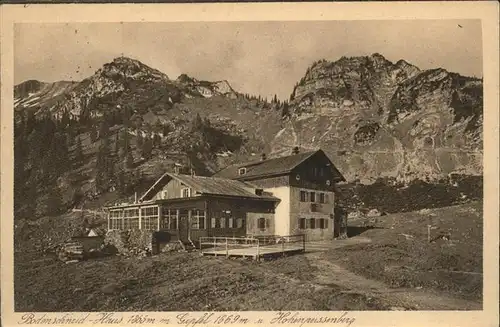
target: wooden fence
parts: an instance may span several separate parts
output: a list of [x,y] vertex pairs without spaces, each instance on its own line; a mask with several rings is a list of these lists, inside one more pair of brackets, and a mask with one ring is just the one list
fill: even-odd
[[199,237],[199,247],[202,255],[226,256],[252,257],[258,259],[265,256],[282,255],[292,252],[305,252],[305,235],[299,235],[275,236],[229,237]]

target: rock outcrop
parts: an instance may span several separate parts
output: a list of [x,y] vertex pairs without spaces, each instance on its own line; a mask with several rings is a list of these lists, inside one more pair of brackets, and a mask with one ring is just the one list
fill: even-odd
[[403,60],[393,63],[378,54],[365,57],[341,58],[334,62],[323,60],[314,63],[293,90],[290,104],[291,118],[272,142],[274,153],[280,153],[298,145],[304,148],[322,147],[328,152],[339,168],[349,180],[359,179],[366,182],[381,177],[393,177],[403,180],[424,179],[435,179],[451,173],[478,175],[482,173],[482,80],[466,77],[440,69],[423,71]]
[[[37,114],[47,113],[60,118],[65,111],[73,119],[98,119],[105,114],[123,115],[124,107],[130,110],[134,120],[140,120],[151,126],[158,121],[172,123],[172,130],[184,131],[183,121],[193,120],[198,114],[208,118],[229,135],[236,135],[239,143],[230,149],[232,155],[221,161],[205,163],[215,168],[232,162],[251,159],[252,153],[267,152],[269,157],[281,155],[298,146],[305,150],[320,147],[324,149],[349,181],[358,179],[368,183],[379,177],[392,177],[405,181],[417,179],[432,180],[451,173],[482,175],[482,143],[483,91],[482,80],[449,72],[443,69],[422,70],[403,60],[393,63],[379,54],[360,57],[343,57],[334,62],[323,60],[313,63],[292,91],[285,116],[267,102],[243,96],[235,91],[227,81],[207,82],[183,74],[173,81],[164,73],[129,58],[120,57],[105,65],[93,75],[79,83],[69,82],[46,83],[30,80],[15,87],[16,112],[31,111]],[[176,135],[171,143],[172,150],[178,150]]]

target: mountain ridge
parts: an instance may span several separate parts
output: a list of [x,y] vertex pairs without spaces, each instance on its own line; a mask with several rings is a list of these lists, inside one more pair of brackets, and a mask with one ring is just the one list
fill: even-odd
[[[18,84],[15,88],[16,112],[33,111],[36,116],[48,112],[59,120],[66,111],[75,119],[99,119],[110,112],[121,113],[126,106],[148,131],[155,121],[174,122],[184,119],[193,120],[197,114],[208,119],[221,129],[245,140],[240,148],[225,152],[207,165],[218,167],[240,160],[248,160],[260,152],[267,152],[269,157],[285,154],[297,145],[303,149],[324,148],[350,181],[360,179],[368,183],[380,177],[389,177],[409,181],[415,179],[437,179],[441,176],[456,172],[475,175],[482,174],[482,80],[449,72],[441,68],[422,70],[403,59],[393,62],[375,52],[371,56],[342,57],[334,61],[320,60],[312,63],[291,91],[290,101],[268,100],[236,92],[226,80],[208,82],[181,73],[174,81],[167,75],[134,59],[119,57],[104,65],[93,75],[79,82],[56,82],[61,90],[46,83],[31,80]],[[53,89],[37,98],[37,94],[27,90]]]

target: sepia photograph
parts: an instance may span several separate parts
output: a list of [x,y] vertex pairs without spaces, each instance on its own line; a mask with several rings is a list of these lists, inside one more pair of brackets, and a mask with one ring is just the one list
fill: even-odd
[[388,311],[483,311],[484,279],[484,154],[483,117],[485,113],[483,67],[484,61],[482,20],[464,19],[309,20],[58,22],[21,22],[12,25],[12,140],[13,308],[15,312],[173,312],[327,311]]

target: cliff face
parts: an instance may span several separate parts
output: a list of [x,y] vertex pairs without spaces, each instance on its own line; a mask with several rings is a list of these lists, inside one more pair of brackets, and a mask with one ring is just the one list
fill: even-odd
[[393,63],[378,54],[366,57],[342,58],[334,62],[322,60],[313,64],[293,90],[290,105],[291,117],[273,141],[273,152],[282,152],[295,145],[311,148],[320,146],[325,149],[349,180],[360,179],[368,182],[379,177],[395,177],[401,180],[432,179],[454,172],[474,175],[482,173],[482,80],[466,77],[439,69],[423,71],[403,60]]
[[174,135],[170,147],[176,147],[185,129],[185,121],[191,121],[198,115],[209,118],[216,127],[243,140],[241,145],[221,154],[215,162],[206,163],[215,170],[231,162],[251,159],[266,151],[270,157],[287,153],[297,145],[305,150],[320,147],[325,150],[348,180],[372,181],[379,177],[395,177],[406,182],[415,179],[434,179],[453,172],[471,175],[482,175],[482,141],[483,93],[481,80],[463,76],[440,69],[422,70],[403,60],[393,63],[379,54],[364,57],[341,58],[334,62],[323,60],[313,63],[293,89],[284,118],[275,103],[240,94],[225,81],[207,82],[182,74],[175,80],[170,79],[167,75],[136,60],[120,57],[105,65],[93,75],[80,82],[45,83],[37,81],[27,81],[15,87],[14,98],[16,111],[50,115],[61,118],[65,111],[74,119],[98,119],[106,113],[122,114],[124,108],[128,108],[140,124],[134,127],[150,133],[158,121],[171,123]]

